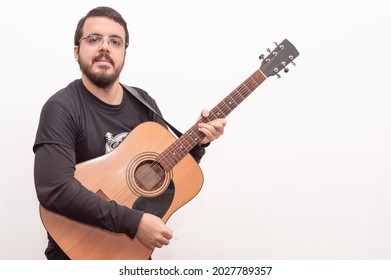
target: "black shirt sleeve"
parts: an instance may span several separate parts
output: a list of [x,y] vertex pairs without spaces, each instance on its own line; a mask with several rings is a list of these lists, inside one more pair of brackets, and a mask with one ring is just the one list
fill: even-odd
[[74,178],[75,166],[75,158],[74,151],[70,148],[66,146],[57,144],[42,144],[35,147],[35,158],[34,173],[36,190],[38,198],[42,206],[48,209],[59,213],[72,219],[108,230],[114,232],[126,234],[133,239],[137,232],[138,226],[142,217],[143,213],[118,204],[114,201],[108,201],[95,194],[83,186],[78,180]]

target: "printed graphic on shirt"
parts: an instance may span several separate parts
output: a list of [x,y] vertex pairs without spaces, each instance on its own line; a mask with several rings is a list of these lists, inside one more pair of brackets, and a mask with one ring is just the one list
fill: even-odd
[[124,132],[119,134],[115,136],[111,135],[113,134],[109,132],[107,132],[105,136],[106,141],[106,145],[105,154],[107,154],[111,152],[117,148],[122,142],[128,134],[128,132]]

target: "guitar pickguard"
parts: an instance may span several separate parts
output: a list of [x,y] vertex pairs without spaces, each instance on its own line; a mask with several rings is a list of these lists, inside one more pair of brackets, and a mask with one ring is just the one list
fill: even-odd
[[165,215],[170,206],[173,201],[175,193],[175,187],[173,182],[171,181],[167,189],[161,194],[157,196],[153,197],[145,197],[141,196],[135,200],[134,204],[133,204],[132,208],[138,210],[148,213],[152,214],[161,218]]

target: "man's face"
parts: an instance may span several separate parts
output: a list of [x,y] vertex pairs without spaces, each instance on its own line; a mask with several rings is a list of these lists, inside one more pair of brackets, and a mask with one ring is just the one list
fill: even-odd
[[[75,47],[75,54],[78,58],[78,62],[83,75],[99,88],[110,88],[119,78],[120,73],[124,65],[125,53],[125,32],[122,26],[109,18],[101,17],[93,17],[86,19],[83,29],[83,35],[78,47]],[[122,41],[122,46],[117,43]]]

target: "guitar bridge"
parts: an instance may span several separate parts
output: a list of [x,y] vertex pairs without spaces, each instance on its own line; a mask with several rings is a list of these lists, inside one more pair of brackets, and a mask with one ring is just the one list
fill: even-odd
[[96,192],[97,195],[107,200],[110,200],[108,196],[100,189]]

